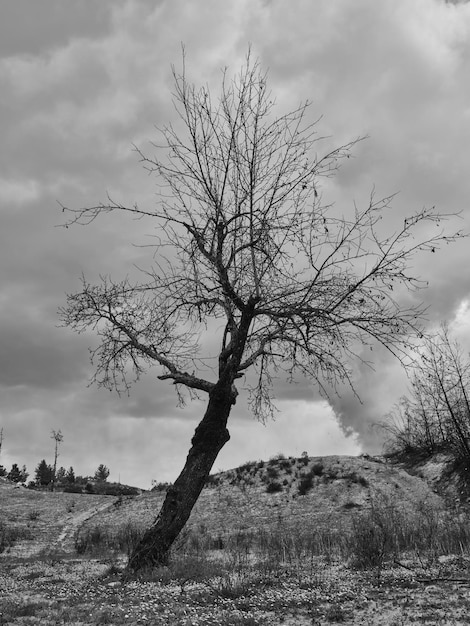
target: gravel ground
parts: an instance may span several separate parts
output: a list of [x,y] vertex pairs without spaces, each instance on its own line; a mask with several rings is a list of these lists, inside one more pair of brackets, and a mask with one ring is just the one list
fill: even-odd
[[142,624],[186,626],[247,625],[316,625],[337,623],[370,626],[405,626],[412,623],[447,626],[468,625],[470,621],[470,579],[468,575],[469,563],[459,560],[445,564],[452,577],[443,575],[443,570],[427,570],[425,577],[419,569],[411,571],[399,566],[385,570],[378,582],[374,573],[357,572],[341,564],[329,565],[319,562],[301,571],[263,572],[259,570],[233,570],[229,577],[203,577],[197,582],[188,582],[176,571],[174,581],[168,574],[149,580],[124,580],[119,570],[124,563],[105,560],[72,560],[56,561],[47,560],[4,562],[0,579],[0,623],[4,626],[8,624],[48,625],[57,624]]

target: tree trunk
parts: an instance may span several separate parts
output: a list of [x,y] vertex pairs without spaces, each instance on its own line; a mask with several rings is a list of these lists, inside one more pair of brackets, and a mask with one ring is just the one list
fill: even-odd
[[186,523],[207,479],[220,450],[230,438],[226,425],[232,406],[235,402],[236,392],[230,385],[218,383],[210,393],[208,405],[204,417],[196,429],[192,440],[192,444],[183,469],[173,486],[169,488],[159,514],[153,524],[145,533],[142,539],[131,554],[128,565],[128,569],[135,571],[167,564],[171,547]]

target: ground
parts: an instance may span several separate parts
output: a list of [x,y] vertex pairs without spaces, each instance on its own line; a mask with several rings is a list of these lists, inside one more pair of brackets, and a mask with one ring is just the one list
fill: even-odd
[[0,525],[17,529],[18,539],[0,554],[0,625],[141,624],[188,626],[320,625],[327,624],[405,626],[412,623],[447,626],[470,624],[470,541],[466,531],[468,518],[463,507],[449,512],[449,502],[432,488],[441,475],[424,478],[425,469],[412,474],[381,459],[341,457],[286,459],[280,457],[267,462],[252,463],[212,478],[168,567],[131,577],[125,573],[127,538],[131,528],[145,527],[153,517],[164,494],[156,491],[120,501],[110,496],[34,492],[0,483]]

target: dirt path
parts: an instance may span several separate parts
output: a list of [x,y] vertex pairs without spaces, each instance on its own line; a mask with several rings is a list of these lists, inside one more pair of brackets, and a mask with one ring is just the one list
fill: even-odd
[[96,506],[91,509],[83,511],[75,515],[65,523],[59,534],[46,549],[46,554],[57,552],[73,552],[75,535],[81,525],[99,513],[113,507],[114,502],[106,502]]

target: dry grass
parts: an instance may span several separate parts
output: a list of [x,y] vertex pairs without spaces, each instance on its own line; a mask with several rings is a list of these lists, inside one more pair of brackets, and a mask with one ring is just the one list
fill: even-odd
[[[71,506],[57,494],[35,494],[29,506],[27,494],[21,494],[23,508],[17,504],[14,520],[8,502],[17,496],[0,490],[0,502],[7,525],[30,529],[31,537],[16,536],[0,557],[0,624],[50,625],[55,624],[144,624],[185,626],[240,625],[315,625],[334,624],[403,626],[413,624],[468,625],[470,612],[470,521],[462,508],[458,516],[444,507],[443,501],[423,481],[371,460],[293,460],[280,458],[264,465],[250,464],[221,476],[204,494],[206,508],[196,511],[173,553],[170,565],[132,577],[125,573],[126,555],[138,539],[159,494],[147,494],[116,507],[109,500],[76,502],[74,509],[53,526],[46,550],[40,521],[47,511],[36,495],[41,495],[60,512]],[[269,479],[284,485],[281,492],[266,493]],[[299,485],[311,482],[304,496],[299,494]],[[59,551],[57,537],[69,536],[70,542],[61,542]],[[100,505],[109,507],[87,519]],[[43,547],[42,552],[34,549],[36,538]],[[260,509],[263,514],[257,524],[255,516]]]

